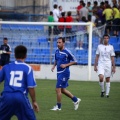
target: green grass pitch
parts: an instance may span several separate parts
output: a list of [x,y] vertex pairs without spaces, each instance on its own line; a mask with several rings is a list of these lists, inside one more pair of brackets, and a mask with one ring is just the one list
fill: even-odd
[[[79,81],[69,81],[69,86],[67,89],[71,91],[74,95],[78,97],[82,100],[80,104],[79,108],[76,112],[74,109],[74,107],[72,101],[72,100],[63,95],[62,98],[62,110],[60,111],[53,111],[49,110],[56,104],[56,98],[55,87],[56,81],[54,80],[37,80],[36,95],[38,104],[39,104],[40,109],[39,113],[36,113],[37,119],[38,120],[120,120],[120,83],[118,82],[112,82],[111,85],[110,97],[108,98],[101,98],[100,95],[100,88],[98,82],[91,82],[85,81],[87,82]],[[0,91],[2,90],[3,84],[0,84]],[[10,120],[18,120],[16,119],[18,118],[14,117]]]

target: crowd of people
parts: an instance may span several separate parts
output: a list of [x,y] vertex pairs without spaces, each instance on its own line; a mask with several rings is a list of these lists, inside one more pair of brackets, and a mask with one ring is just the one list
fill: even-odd
[[[54,4],[53,9],[53,11],[50,11],[50,16],[48,18],[48,22],[92,22],[94,28],[95,27],[99,27],[105,24],[106,24],[106,28],[105,31],[107,34],[111,34],[111,31],[113,31],[112,34],[112,36],[117,36],[119,35],[120,27],[120,1],[118,1],[118,5],[116,0],[111,1],[113,2],[113,6],[112,7],[109,3],[109,1],[101,2],[99,6],[97,1],[95,1],[94,0],[93,5],[92,7],[91,2],[87,2],[87,4],[82,0],[79,3],[79,4],[76,9],[76,17],[73,16],[71,11],[70,11],[67,12],[63,10],[62,6],[58,6],[57,4]],[[62,32],[66,32],[64,33],[71,34],[72,32],[72,27],[71,25],[67,26],[63,26],[61,25],[59,26],[54,26],[53,29],[53,34],[56,35],[61,33]],[[51,35],[51,25],[49,28],[49,35]],[[82,49],[81,45],[83,40],[79,40],[80,42],[80,49]],[[89,32],[88,28],[86,26],[86,31]],[[78,42],[76,48],[78,48]],[[81,38],[83,37],[79,37],[77,38]],[[78,30],[77,28],[76,33]],[[78,37],[78,34],[77,35]]]

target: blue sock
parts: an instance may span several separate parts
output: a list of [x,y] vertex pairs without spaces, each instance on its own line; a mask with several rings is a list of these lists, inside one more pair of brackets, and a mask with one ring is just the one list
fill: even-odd
[[61,107],[61,103],[57,103],[58,108],[60,109]]
[[73,96],[75,97],[72,98],[73,102],[77,102],[78,98],[77,100],[77,97]]

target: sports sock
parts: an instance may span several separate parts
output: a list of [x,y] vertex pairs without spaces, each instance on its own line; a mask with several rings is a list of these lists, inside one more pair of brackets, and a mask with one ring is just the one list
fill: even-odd
[[58,108],[60,109],[61,107],[61,103],[57,103]]
[[109,95],[110,89],[110,82],[107,82],[106,85],[106,95]]
[[77,102],[77,97],[73,96],[75,97],[72,98],[73,102]]
[[104,80],[103,82],[99,82],[99,84],[101,88],[101,92],[102,92],[106,91],[104,89]]

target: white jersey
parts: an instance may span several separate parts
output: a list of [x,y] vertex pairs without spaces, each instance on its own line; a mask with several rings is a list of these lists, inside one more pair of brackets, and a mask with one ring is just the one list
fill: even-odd
[[54,21],[57,22],[58,22],[59,18],[59,10],[58,9],[54,9],[53,12]]
[[111,56],[115,56],[115,54],[114,49],[112,45],[105,45],[102,44],[98,45],[98,47],[96,53],[98,56],[99,54],[99,58],[98,63],[106,63],[107,61],[107,63],[111,62]]

